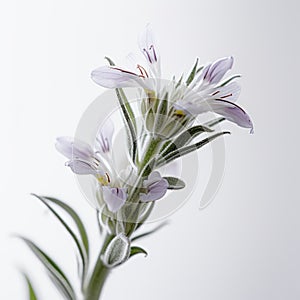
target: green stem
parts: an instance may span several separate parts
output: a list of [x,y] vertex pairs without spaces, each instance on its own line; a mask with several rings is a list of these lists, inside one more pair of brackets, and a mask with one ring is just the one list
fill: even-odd
[[160,138],[151,138],[148,144],[148,146],[142,161],[139,167],[139,172],[141,172],[146,166],[154,156],[157,152],[157,148],[159,148],[161,140]]
[[86,289],[84,295],[84,300],[99,300],[105,282],[107,278],[110,271],[110,269],[105,266],[102,261],[101,257],[110,241],[112,240],[113,236],[107,236],[104,241],[102,248],[97,258],[96,264],[90,278]]

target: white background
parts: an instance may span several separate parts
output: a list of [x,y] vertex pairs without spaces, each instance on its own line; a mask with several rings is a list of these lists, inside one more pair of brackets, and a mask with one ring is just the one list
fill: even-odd
[[54,149],[55,136],[73,134],[83,111],[103,90],[90,80],[90,71],[104,63],[103,56],[108,55],[115,59],[122,59],[128,52],[137,50],[136,37],[146,23],[151,22],[160,46],[164,72],[167,77],[188,70],[198,56],[203,63],[229,54],[235,57],[235,72],[243,74],[242,83],[243,90],[239,102],[252,116],[255,126],[255,135],[249,135],[247,131],[228,124],[233,133],[226,141],[226,169],[223,185],[213,203],[203,211],[198,210],[200,191],[180,210],[171,217],[171,225],[139,244],[150,252],[147,258],[137,257],[112,273],[105,288],[103,299],[149,299],[262,300],[300,299],[300,263],[299,144],[298,118],[299,106],[299,9],[296,1],[239,1],[235,0],[187,1],[101,1],[17,0],[1,3],[1,107],[0,130],[1,134],[0,285],[1,299],[17,300],[26,299],[25,286],[18,269],[20,267],[30,272],[41,299],[59,299],[40,265],[26,247],[11,235],[18,233],[31,237],[63,264],[71,275],[75,270],[71,243],[52,216],[36,200],[29,196],[30,192],[60,197],[80,210],[89,225],[95,249],[98,245],[92,208],[85,202],[71,173],[63,166],[64,160]]

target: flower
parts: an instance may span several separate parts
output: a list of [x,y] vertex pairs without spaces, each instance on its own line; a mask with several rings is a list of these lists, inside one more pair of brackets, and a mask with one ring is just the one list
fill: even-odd
[[240,88],[238,84],[234,79],[240,76],[234,76],[222,83],[221,81],[225,75],[233,66],[233,57],[227,57],[219,59],[214,62],[209,64],[200,71],[196,69],[191,82],[185,84],[180,82],[175,84],[166,86],[162,88],[160,82],[161,72],[159,52],[155,44],[153,35],[151,29],[148,25],[141,35],[139,41],[139,47],[146,61],[146,68],[140,64],[136,64],[136,68],[132,70],[121,67],[113,66],[104,66],[97,69],[92,72],[91,77],[98,85],[109,88],[137,87],[141,87],[153,98],[160,98],[162,90],[169,95],[168,100],[173,104],[170,109],[173,109],[176,115],[181,116],[194,116],[208,112],[213,112],[223,116],[228,120],[235,123],[241,127],[248,128],[253,132],[253,124],[248,114],[239,106],[234,103],[237,99],[240,93]]
[[91,76],[94,82],[101,86],[108,88],[140,87],[141,87],[147,90],[155,90],[155,81],[150,79],[159,79],[161,75],[160,66],[160,62],[159,53],[155,44],[154,38],[149,24],[140,36],[139,41],[139,46],[142,53],[145,59],[142,63],[136,62],[136,58],[134,58],[135,62],[135,69],[132,70],[127,68],[116,66],[103,66],[96,69],[92,71]]
[[140,198],[141,202],[148,202],[157,200],[163,197],[166,193],[169,185],[167,180],[161,177],[160,173],[157,171],[153,171],[149,176],[147,180],[144,180],[143,185],[146,191],[146,193],[142,193],[140,194]]
[[111,121],[107,121],[98,133],[96,138],[95,149],[94,151],[91,146],[84,142],[70,137],[61,137],[57,138],[56,149],[62,154],[70,160],[66,164],[75,174],[84,175],[93,175],[98,181],[102,197],[109,210],[114,213],[118,211],[125,203],[127,198],[127,188],[121,186],[117,179],[117,176],[114,172],[113,162],[111,156],[110,157],[111,152],[112,138],[114,130],[113,124]]
[[196,115],[210,111],[214,112],[223,116],[228,120],[235,123],[240,126],[246,128],[250,128],[253,132],[253,124],[248,114],[240,107],[234,103],[238,99],[240,92],[240,85],[235,81],[233,81],[237,76],[232,77],[224,83],[220,83],[226,73],[232,68],[233,62],[233,57],[227,57],[218,60],[213,63],[209,64],[202,70],[197,77],[196,75],[190,85],[192,92],[185,92],[180,100],[174,104],[174,108],[186,114]]

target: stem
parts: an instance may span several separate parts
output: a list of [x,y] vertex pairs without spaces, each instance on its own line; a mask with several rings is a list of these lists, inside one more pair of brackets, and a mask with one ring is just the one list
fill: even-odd
[[102,261],[101,257],[110,241],[112,240],[113,236],[108,235],[105,239],[101,250],[97,258],[96,264],[89,280],[86,290],[84,294],[84,300],[99,300],[104,284],[109,273],[110,269],[105,266]]
[[153,157],[154,153],[155,155],[157,151],[157,149],[160,145],[161,139],[159,138],[151,138],[148,144],[145,154],[141,163],[139,167],[139,171],[141,172]]

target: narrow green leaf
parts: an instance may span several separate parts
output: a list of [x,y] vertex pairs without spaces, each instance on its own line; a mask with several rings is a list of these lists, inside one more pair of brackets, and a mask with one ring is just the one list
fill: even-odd
[[168,111],[168,101],[166,100],[167,98],[167,94],[165,98],[165,99],[162,99],[158,102],[160,102],[158,108],[157,112],[155,115],[154,130],[155,132],[159,132],[162,128],[164,123],[165,123],[166,117],[166,115]]
[[198,63],[199,59],[197,58],[194,66],[187,80],[186,79],[186,84],[188,87],[193,80],[196,74]]
[[79,216],[75,211],[75,210],[65,203],[60,200],[57,199],[52,197],[46,197],[44,196],[43,198],[57,205],[67,212],[74,222],[80,235],[81,240],[85,250],[85,251],[88,257],[89,255],[89,244],[87,232],[82,221],[81,220]]
[[[131,156],[134,163],[135,161],[137,151],[136,132],[136,125],[135,116],[130,104],[122,88],[118,88],[116,89],[115,89],[119,103],[121,107],[122,112],[128,128],[129,136],[129,137],[132,147],[131,152],[132,150]],[[108,61],[111,66],[115,66],[114,62],[110,59],[110,58],[106,57],[104,58]]]
[[48,204],[47,200],[51,201],[55,203],[56,202],[57,205],[61,205],[61,202],[58,202],[53,200],[55,199],[49,200],[52,198],[46,198],[33,194],[33,195],[41,201],[55,216],[61,223],[69,233],[73,239],[76,245],[80,255],[82,263],[82,282],[84,279],[86,274],[88,263],[88,255],[85,250],[85,249],[79,241],[77,237],[70,227],[69,227],[56,211]]
[[202,66],[198,68],[196,72],[197,75],[204,67],[205,66],[203,66]]
[[197,125],[190,128],[182,133],[171,143],[165,149],[162,153],[162,156],[166,156],[167,154],[171,152],[176,151],[176,149],[180,148],[186,145],[191,142],[191,141],[202,133],[207,132],[212,132],[213,130],[206,126],[201,125]]
[[183,189],[185,186],[185,182],[182,180],[178,178],[174,177],[163,177],[168,181],[169,187],[168,185],[168,189],[175,190]]
[[[168,224],[168,221],[166,221],[162,223],[157,226],[151,230],[134,236],[132,237],[131,241],[137,240],[147,236],[155,232],[156,232]],[[151,212],[153,207],[151,207],[151,211],[149,212]]]
[[28,299],[31,300],[38,300],[38,299],[35,292],[31,282],[27,275],[25,273],[24,276],[27,284],[28,290]]
[[226,118],[222,117],[220,117],[209,121],[204,124],[204,125],[208,127],[212,127],[226,120]]
[[226,134],[230,134],[230,132],[221,132],[204,139],[201,141],[192,145],[191,145],[177,149],[172,152],[169,153],[165,156],[159,159],[157,163],[156,167],[159,167],[168,163],[191,152],[192,152],[202,147],[212,141],[218,137]]
[[74,300],[76,299],[74,290],[73,289],[69,281],[66,276],[56,263],[44,252],[35,244],[33,242],[26,238],[22,237],[20,237],[27,245],[33,252],[40,261],[44,266],[48,272],[52,280],[55,280],[56,283],[59,287],[59,289],[65,297],[66,299],[70,300]]
[[183,73],[180,78],[175,87],[176,89],[181,85],[183,78]]
[[153,130],[154,123],[155,119],[155,116],[152,108],[151,107],[147,113],[146,118],[145,122],[146,120],[146,127],[148,131],[152,132]]
[[240,78],[242,76],[240,75],[235,75],[231,77],[220,85],[220,87],[222,87],[226,85],[233,80],[237,78]]
[[136,246],[132,246],[130,251],[130,255],[129,257],[135,256],[137,254],[144,254],[145,256],[145,258],[148,254],[143,248]]

